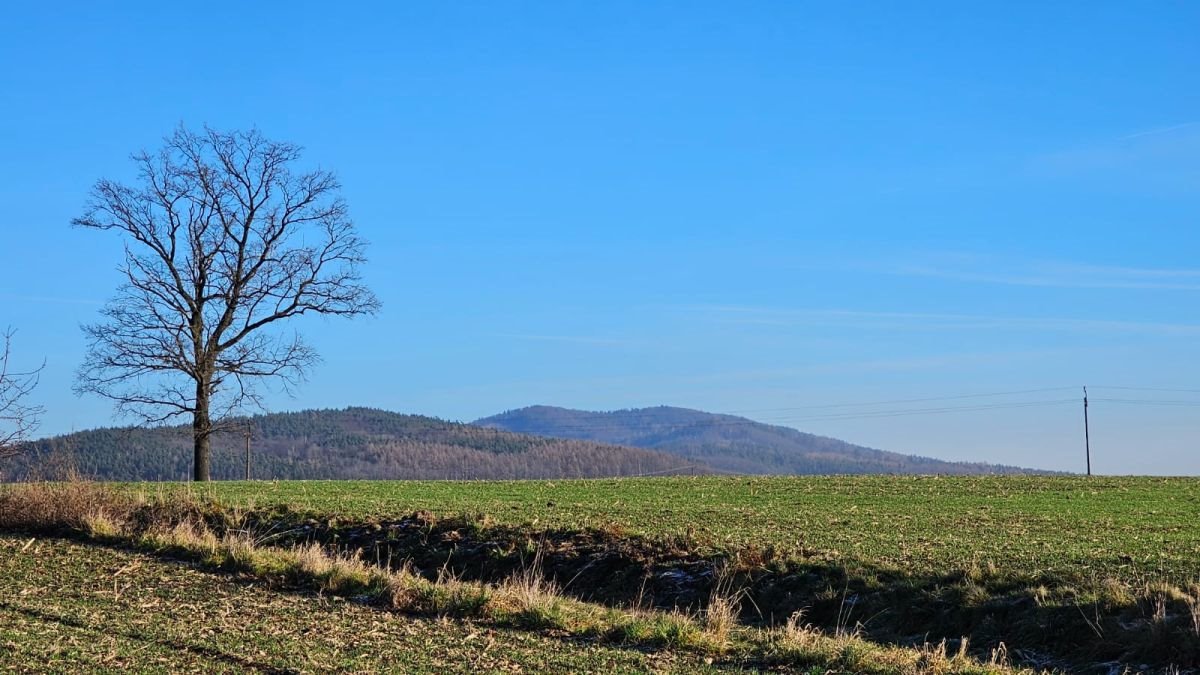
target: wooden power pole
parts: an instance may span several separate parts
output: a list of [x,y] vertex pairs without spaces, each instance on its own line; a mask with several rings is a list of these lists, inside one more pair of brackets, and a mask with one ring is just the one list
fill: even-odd
[[245,448],[245,480],[249,481],[251,477],[250,443],[252,434],[251,426],[249,422],[247,422],[244,432]]
[[1090,448],[1090,442],[1088,424],[1088,403],[1086,385],[1083,389],[1083,401],[1085,432],[1085,448],[1087,467],[1087,475],[1091,477]]

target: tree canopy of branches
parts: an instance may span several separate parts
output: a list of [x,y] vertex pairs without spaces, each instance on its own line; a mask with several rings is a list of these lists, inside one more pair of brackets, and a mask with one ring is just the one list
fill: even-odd
[[263,404],[256,383],[272,379],[290,390],[319,358],[297,333],[280,330],[288,320],[307,314],[351,316],[376,313],[381,305],[359,276],[365,248],[350,218],[336,178],[330,171],[294,169],[302,150],[296,145],[268,140],[259,132],[190,131],[180,126],[157,153],[140,152],[132,157],[139,171],[136,186],[103,179],[94,184],[85,214],[72,222],[78,227],[119,232],[124,240],[123,282],[102,311],[102,321],[82,327],[90,345],[77,377],[76,390],[112,399],[118,414],[132,416],[145,424],[162,424],[180,416],[191,416],[194,452],[193,477],[198,481],[209,480],[211,438],[235,412]]
[[0,335],[0,458],[16,455],[29,436],[37,427],[42,411],[40,406],[32,405],[27,402],[27,397],[38,383],[42,367],[25,371],[17,371],[10,368],[11,341],[14,332],[10,329]]

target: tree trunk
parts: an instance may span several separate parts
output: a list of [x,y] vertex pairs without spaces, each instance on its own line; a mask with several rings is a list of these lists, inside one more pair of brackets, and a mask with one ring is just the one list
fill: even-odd
[[196,405],[193,415],[194,456],[193,481],[210,481],[210,467],[211,431],[209,390],[208,383],[202,380],[197,383],[196,398]]

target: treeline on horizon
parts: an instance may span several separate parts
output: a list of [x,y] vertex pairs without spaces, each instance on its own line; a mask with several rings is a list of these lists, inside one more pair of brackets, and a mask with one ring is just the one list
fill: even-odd
[[[242,479],[245,474],[244,428],[251,429],[251,477],[255,479],[493,479],[597,478],[622,476],[711,473],[706,467],[663,452],[593,442],[526,435],[423,417],[362,408],[262,415],[237,421],[213,439],[212,474],[218,480]],[[30,442],[23,453],[0,465],[0,479],[14,481],[55,479],[71,473],[89,479],[123,481],[185,481],[191,476],[193,453],[189,426],[146,428],[102,428]]]

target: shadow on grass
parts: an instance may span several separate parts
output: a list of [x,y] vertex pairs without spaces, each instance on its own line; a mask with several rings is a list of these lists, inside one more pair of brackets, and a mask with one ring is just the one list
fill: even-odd
[[360,552],[364,559],[388,566],[410,565],[430,579],[447,571],[464,580],[499,582],[524,569],[536,554],[544,574],[577,599],[613,606],[638,605],[701,611],[719,582],[744,592],[740,621],[753,625],[779,625],[801,610],[805,621],[828,632],[858,631],[874,642],[908,647],[945,640],[953,645],[965,636],[977,654],[985,656],[1002,645],[1028,665],[1079,668],[1105,661],[1161,667],[1200,667],[1200,589],[1184,590],[1157,584],[1135,589],[1110,579],[1020,574],[1010,570],[972,568],[924,575],[820,555],[786,555],[769,548],[709,554],[687,537],[650,538],[603,530],[533,530],[459,518],[439,519],[422,512],[401,519],[343,524],[282,510],[247,514],[246,526],[269,535],[276,546],[316,541],[335,551]]
[[1013,569],[950,570],[941,574],[918,574],[821,554],[780,552],[768,547],[715,552],[715,547],[683,536],[654,538],[632,535],[615,529],[545,530],[491,524],[487,518],[438,518],[424,511],[399,519],[345,522],[282,508],[241,510],[202,500],[135,501],[107,488],[79,484],[0,493],[0,527],[13,531],[77,536],[90,525],[80,519],[97,512],[120,518],[120,528],[132,537],[150,529],[197,522],[216,536],[249,534],[259,544],[282,547],[318,543],[331,552],[356,554],[362,560],[396,568],[407,565],[432,581],[444,573],[466,581],[503,582],[537,559],[541,572],[567,594],[589,602],[613,605],[703,610],[718,582],[743,597],[741,622],[774,626],[803,610],[804,621],[828,632],[860,631],[873,642],[906,646],[967,637],[978,655],[1003,645],[1027,665],[1079,668],[1102,661],[1186,667],[1200,666],[1200,586],[1183,589],[1155,585],[1133,588],[1108,579],[1023,574]]

